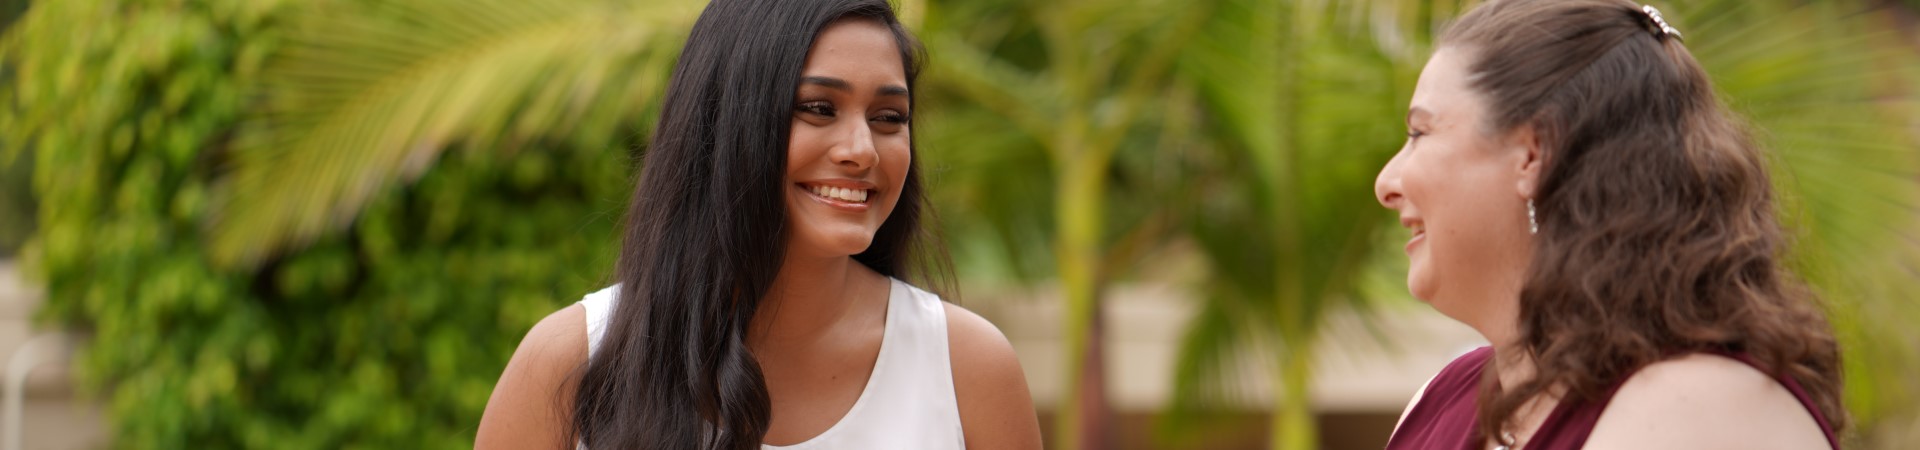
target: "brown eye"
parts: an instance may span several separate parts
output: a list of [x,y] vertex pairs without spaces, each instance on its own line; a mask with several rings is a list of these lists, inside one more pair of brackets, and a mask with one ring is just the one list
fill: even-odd
[[899,131],[906,126],[909,121],[907,116],[895,113],[885,113],[869,119],[874,123],[873,128],[877,131],[884,133],[894,133]]
[[797,105],[795,109],[798,112],[812,114],[824,117],[834,117],[836,113],[835,109],[831,104],[824,102],[808,102]]

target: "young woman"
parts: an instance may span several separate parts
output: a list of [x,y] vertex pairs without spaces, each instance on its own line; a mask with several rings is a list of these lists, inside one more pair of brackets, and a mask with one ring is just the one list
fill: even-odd
[[1654,10],[1623,0],[1492,0],[1472,10],[1449,29],[1421,75],[1411,101],[1408,142],[1378,175],[1376,195],[1410,230],[1408,285],[1414,296],[1483,334],[1493,345],[1464,355],[1434,377],[1409,406],[1389,445],[1390,449],[1696,449],[1705,448],[1780,449],[1837,448],[1836,434],[1843,426],[1837,345],[1811,294],[1781,268],[1785,236],[1775,217],[1764,155],[1716,99],[1705,73],[1682,44],[1682,35]]
[[475,446],[482,449],[755,449],[1006,449],[1039,448],[1038,426],[1020,367],[1006,339],[988,321],[899,280],[937,256],[919,252],[925,206],[911,135],[917,48],[883,0],[716,0],[699,16],[673,73],[628,214],[617,284],[549,316],[529,332],[503,373],[483,416]]

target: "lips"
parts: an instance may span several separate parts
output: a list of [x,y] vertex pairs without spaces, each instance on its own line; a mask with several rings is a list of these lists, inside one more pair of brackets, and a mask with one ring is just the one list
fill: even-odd
[[870,207],[869,203],[877,192],[873,184],[859,181],[844,179],[834,179],[796,183],[796,187],[808,193],[810,198],[832,208],[848,212],[865,212]]
[[1402,218],[1401,222],[1404,227],[1410,229],[1412,235],[1405,247],[1406,252],[1411,253],[1416,245],[1424,242],[1425,234],[1424,223],[1418,219],[1412,218]]
[[865,189],[861,189],[815,185],[807,188],[815,195],[831,199],[852,203],[865,203],[869,197],[870,191]]

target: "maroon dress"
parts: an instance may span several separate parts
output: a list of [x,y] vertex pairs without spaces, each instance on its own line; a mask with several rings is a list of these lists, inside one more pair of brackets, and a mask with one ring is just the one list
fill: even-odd
[[[1387,450],[1420,450],[1439,449],[1482,450],[1486,445],[1476,436],[1478,388],[1484,366],[1493,353],[1491,347],[1482,347],[1456,359],[1433,378],[1420,399],[1409,411],[1387,446]],[[1579,404],[1564,402],[1556,406],[1525,446],[1525,450],[1576,450],[1581,448],[1607,405],[1620,386],[1616,385],[1601,396],[1598,401]],[[1821,428],[1832,448],[1839,449],[1838,441],[1828,422],[1797,382],[1789,377],[1778,379],[1807,409]],[[1753,366],[1753,361],[1738,355],[1731,357]]]

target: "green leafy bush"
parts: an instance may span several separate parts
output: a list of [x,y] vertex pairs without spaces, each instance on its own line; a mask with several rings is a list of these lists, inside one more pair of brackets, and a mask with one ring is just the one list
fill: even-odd
[[597,146],[581,136],[526,142],[517,153],[465,148],[455,141],[431,170],[413,183],[374,195],[353,224],[256,266],[230,267],[214,264],[205,250],[215,180],[229,167],[231,142],[257,98],[249,89],[285,36],[284,25],[311,5],[286,2],[127,0],[37,3],[0,44],[0,70],[14,74],[0,94],[0,149],[23,149],[35,156],[41,227],[22,253],[48,287],[43,319],[88,336],[79,356],[82,380],[107,404],[117,448],[465,448],[497,376],[523,333],[541,317],[603,283],[613,256],[613,227],[628,195],[632,128],[602,132]]
[[[30,161],[39,227],[20,252],[49,292],[42,318],[90,337],[81,352],[82,383],[108,404],[116,448],[457,448],[466,446],[494,381],[522,333],[542,316],[603,283],[614,253],[613,227],[628,194],[631,156],[666,66],[700,0],[113,0],[0,2],[0,160]],[[1310,126],[1399,111],[1422,47],[1345,48],[1331,26],[1293,31],[1313,42],[1292,59],[1265,47],[1183,48],[1169,91],[1108,92],[1104,71],[1052,65],[1103,60],[1074,52],[1143,56],[1152,39],[1130,39],[1114,49],[1082,49],[1082,34],[1042,32],[1071,24],[1138,25],[1171,17],[1142,6],[1084,2],[1078,16],[1024,3],[938,2],[903,1],[907,14],[924,17],[933,58],[925,103],[936,116],[921,130],[936,199],[956,232],[958,256],[1006,254],[1012,262],[1047,260],[1056,240],[1059,176],[1042,147],[1060,143],[1051,110],[1082,124],[1104,123],[1115,104],[1151,105],[1136,120],[1159,128],[1116,135],[1111,186],[1107,231],[1124,237],[1116,261],[1192,232],[1166,211],[1160,190],[1276,201],[1247,180],[1249,149],[1277,148],[1269,128],[1236,137],[1219,123],[1300,127],[1299,144],[1317,150],[1379,149],[1399,125]],[[1848,401],[1864,435],[1891,435],[1913,414],[1915,360],[1912,233],[1912,96],[1894,78],[1916,79],[1912,55],[1877,15],[1858,15],[1859,2],[1688,0],[1671,11],[1733,106],[1768,132],[1787,210],[1801,232],[1797,268],[1824,290],[1848,354]],[[1369,17],[1370,37],[1427,36],[1442,2],[1329,2],[1399,14],[1326,14],[1326,18]],[[1305,188],[1366,187],[1374,170],[1357,157],[1350,166],[1311,165]],[[1271,217],[1244,203],[1200,211],[1204,219],[1265,232]],[[1385,214],[1362,199],[1358,215],[1304,214],[1300,234]],[[1302,92],[1297,123],[1279,121],[1275,107],[1247,107],[1230,100],[1280,101],[1277,92]],[[1208,86],[1250,87],[1236,76],[1271,83],[1265,95],[1213,98]],[[1283,15],[1214,13],[1206,21],[1279,23]],[[1199,355],[1232,351],[1231,342],[1197,339],[1185,348]],[[1368,98],[1343,83],[1364,79],[1398,86]],[[1351,195],[1298,189],[1310,208]],[[18,218],[0,204],[0,255]],[[1263,283],[1271,272],[1249,264],[1218,264]],[[1244,9],[1281,3],[1218,1],[1176,5]],[[1232,45],[1235,27],[1201,26],[1209,39]],[[18,193],[23,173],[0,170],[0,189]],[[254,195],[244,208],[221,207],[234,188]],[[970,99],[964,94],[1010,88],[1018,95]],[[1168,154],[1166,144],[1221,150]],[[1044,262],[1011,273],[1062,270]],[[1064,104],[1061,91],[1088,96]],[[1237,285],[1218,277],[1195,284]],[[1278,33],[1281,24],[1245,28]]]
[[35,205],[30,186],[31,174],[31,161],[26,158],[17,158],[11,161],[4,155],[4,149],[0,149],[0,258],[5,258],[15,254],[33,228]]

